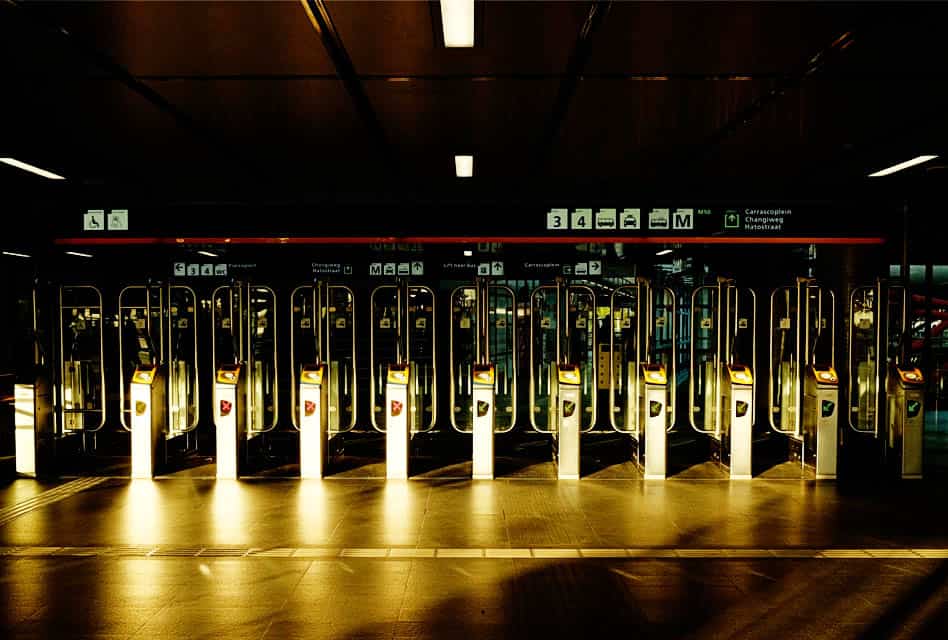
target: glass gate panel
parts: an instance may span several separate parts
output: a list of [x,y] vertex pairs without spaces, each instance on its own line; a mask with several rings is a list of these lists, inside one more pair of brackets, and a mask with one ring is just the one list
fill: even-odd
[[[495,432],[506,432],[513,428],[516,415],[516,327],[515,318],[516,304],[513,290],[506,286],[491,285],[488,289],[488,345],[489,358],[495,367],[495,413],[494,418]],[[471,432],[473,428],[473,392],[472,367],[476,360],[479,331],[476,295],[476,286],[455,288],[451,297],[451,333],[450,337],[451,361],[451,424],[458,431]]]
[[147,287],[139,285],[124,288],[119,294],[118,304],[119,318],[119,337],[118,352],[121,378],[119,393],[121,410],[119,415],[121,426],[127,430],[131,429],[131,415],[130,386],[136,367],[161,364],[163,350],[163,314],[164,288],[160,286]]
[[798,355],[801,339],[800,326],[797,320],[799,312],[796,287],[779,287],[771,295],[770,332],[769,420],[773,430],[796,435],[801,413],[799,387],[801,373],[798,369]]
[[197,301],[195,292],[188,286],[170,286],[169,291],[170,299],[168,309],[169,318],[167,351],[168,355],[168,417],[169,421],[168,438],[175,437],[196,428],[199,417],[199,376],[197,352]]
[[566,346],[564,356],[568,362],[577,364],[580,368],[581,380],[581,397],[583,413],[579,425],[583,431],[593,430],[596,421],[598,400],[597,373],[596,331],[597,321],[595,295],[592,290],[584,286],[572,286],[567,288],[567,315],[564,327]]
[[421,286],[409,286],[408,291],[408,355],[412,368],[411,374],[412,400],[412,432],[428,431],[433,428],[436,420],[436,399],[435,326],[435,310],[434,293],[430,288]]
[[96,431],[105,424],[105,397],[103,331],[103,305],[101,292],[97,288],[89,286],[65,286],[60,288],[59,297],[60,316],[59,327],[60,360],[59,415],[59,433],[63,435],[85,431]]
[[849,424],[855,430],[874,434],[876,428],[876,411],[878,356],[877,326],[876,317],[877,309],[876,298],[877,292],[874,287],[856,287],[850,295],[849,382],[849,397],[850,401]]
[[609,371],[599,373],[610,376],[610,415],[612,427],[618,431],[629,433],[638,433],[638,392],[640,368],[637,363],[644,362],[639,334],[640,322],[639,300],[640,286],[624,286],[616,289],[611,295],[611,366]]
[[559,318],[557,286],[545,285],[535,289],[531,295],[530,316],[530,366],[530,418],[532,427],[537,431],[551,433],[556,429],[555,407],[556,365],[560,358],[559,349]]
[[704,286],[694,289],[691,300],[691,373],[689,377],[689,417],[692,427],[700,432],[717,433],[720,428],[720,405],[721,383],[719,373],[719,354],[721,346],[717,326],[719,319],[718,307],[719,288],[711,286]]
[[249,411],[248,429],[251,433],[268,431],[275,427],[278,417],[277,411],[278,401],[276,336],[276,296],[269,287],[251,286],[247,289],[249,295],[246,343],[248,347],[249,376],[247,382]]

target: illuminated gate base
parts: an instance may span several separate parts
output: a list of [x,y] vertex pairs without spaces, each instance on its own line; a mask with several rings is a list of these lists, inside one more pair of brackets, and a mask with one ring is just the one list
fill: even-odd
[[753,400],[753,377],[749,368],[742,365],[728,365],[725,372],[723,390],[724,406],[725,407],[722,436],[726,440],[729,457],[730,479],[752,479],[752,461],[751,452],[752,448]]
[[410,373],[410,365],[390,365],[386,385],[386,477],[390,479],[407,479],[409,474],[410,432],[410,417],[412,410],[409,391]]
[[494,455],[495,371],[493,365],[474,365],[473,370],[473,403],[472,478],[490,480],[494,478]]
[[34,384],[15,384],[14,389],[15,421],[15,470],[17,474],[30,477],[42,476],[50,471],[45,463],[52,458],[51,444],[52,430],[52,416],[50,406],[50,395],[48,383],[44,380],[39,380]]
[[149,479],[154,477],[165,421],[164,380],[155,366],[139,366],[132,376],[130,387],[131,417],[131,477],[138,479]]
[[896,365],[890,370],[887,381],[888,435],[888,448],[898,455],[898,472],[902,479],[922,479],[922,458],[924,421],[923,401],[924,397],[924,377],[917,368],[904,369]]
[[557,426],[558,440],[558,479],[580,479],[580,435],[581,427],[580,418],[582,414],[581,397],[581,380],[579,368],[575,365],[558,365],[558,372]]
[[666,413],[667,379],[664,367],[660,365],[642,365],[642,385],[640,405],[640,419],[644,427],[645,448],[644,455],[644,478],[648,480],[662,480],[666,479],[667,461]]
[[299,395],[300,401],[300,475],[302,479],[313,478],[317,479],[323,477],[328,456],[328,393],[325,377],[326,365],[313,365],[302,369],[300,379]]
[[218,370],[215,387],[214,421],[216,426],[217,465],[217,479],[237,479],[239,474],[239,461],[241,445],[244,437],[246,425],[243,402],[243,390],[244,382],[239,365],[225,365]]
[[[816,367],[810,364],[807,368],[804,391],[803,427],[804,431],[804,461],[814,467],[816,479],[835,479],[837,475],[837,452],[838,438],[837,411],[839,391],[838,386],[838,378],[833,367]],[[814,452],[813,456],[808,456],[808,450]]]

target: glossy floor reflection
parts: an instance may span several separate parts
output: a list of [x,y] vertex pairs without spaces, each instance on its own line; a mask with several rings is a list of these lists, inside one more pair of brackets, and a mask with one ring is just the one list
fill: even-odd
[[948,623],[948,560],[919,560],[892,562],[868,560],[573,560],[272,560],[128,559],[0,559],[0,636],[7,638],[392,638],[588,638],[592,637],[799,638],[944,638]]
[[803,547],[941,547],[948,544],[948,513],[938,507],[946,503],[948,487],[934,482],[908,483],[853,492],[831,483],[757,479],[745,482],[672,480],[656,481],[587,478],[577,482],[522,480],[481,481],[436,479],[399,482],[336,479],[319,481],[280,480],[218,481],[196,477],[150,481],[103,479],[75,481],[81,490],[63,497],[61,489],[53,488],[57,501],[41,500],[50,487],[23,480],[0,487],[0,503],[16,505],[28,497],[35,506],[0,525],[0,546],[90,546],[143,545],[280,547],[609,547],[758,548]]

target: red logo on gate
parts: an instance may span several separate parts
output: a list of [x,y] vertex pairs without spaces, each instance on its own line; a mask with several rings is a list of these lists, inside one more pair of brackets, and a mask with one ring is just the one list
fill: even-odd
[[391,416],[396,417],[401,414],[403,408],[403,404],[401,401],[393,400],[391,402]]
[[311,416],[315,413],[316,407],[316,403],[310,400],[306,400],[304,403],[304,412],[306,416]]
[[226,416],[230,414],[232,410],[233,403],[228,400],[220,400],[220,413],[222,416]]

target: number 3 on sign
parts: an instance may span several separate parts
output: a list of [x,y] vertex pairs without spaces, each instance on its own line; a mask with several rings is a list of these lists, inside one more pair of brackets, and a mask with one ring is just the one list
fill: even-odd
[[567,229],[567,219],[568,211],[565,209],[551,209],[547,214],[547,230],[554,230]]

